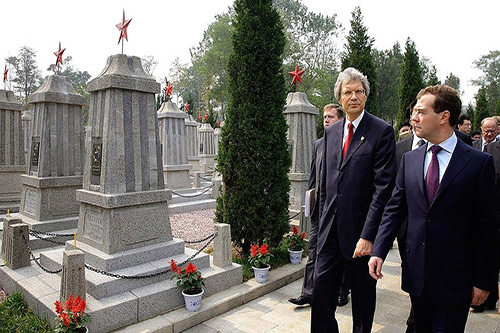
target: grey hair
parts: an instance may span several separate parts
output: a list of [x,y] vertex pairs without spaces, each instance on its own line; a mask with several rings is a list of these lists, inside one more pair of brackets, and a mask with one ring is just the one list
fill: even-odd
[[366,76],[358,70],[352,67],[349,67],[340,73],[334,86],[334,95],[338,102],[339,100],[340,102],[341,87],[343,83],[347,83],[353,81],[361,81],[363,87],[366,92],[366,96],[368,97],[370,92],[370,85],[368,80]]

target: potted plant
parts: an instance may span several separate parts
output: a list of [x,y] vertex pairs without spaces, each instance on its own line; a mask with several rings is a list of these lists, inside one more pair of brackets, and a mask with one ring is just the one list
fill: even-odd
[[250,255],[248,259],[249,263],[251,264],[254,271],[255,278],[258,283],[263,283],[267,281],[268,274],[270,267],[270,259],[272,255],[269,251],[267,243],[260,246],[257,244],[251,245]]
[[284,242],[288,249],[290,256],[290,260],[292,264],[298,264],[301,262],[302,254],[306,245],[305,238],[306,235],[305,232],[300,233],[297,227],[293,225],[292,231],[285,237]]
[[64,307],[62,301],[57,301],[53,304],[55,304],[56,312],[58,315],[55,319],[57,322],[54,332],[62,332],[83,333],[88,332],[88,328],[82,325],[91,318],[89,315],[85,313],[86,307],[86,303],[85,299],[82,299],[79,295],[75,298],[71,294],[69,299],[64,302]]
[[183,285],[182,295],[184,296],[186,308],[189,312],[194,312],[199,310],[201,306],[201,301],[204,291],[202,287],[205,285],[204,280],[200,271],[197,271],[196,267],[191,261],[184,270],[178,266],[176,261],[172,259],[170,263],[171,271],[176,273],[171,279],[177,278],[177,286]]

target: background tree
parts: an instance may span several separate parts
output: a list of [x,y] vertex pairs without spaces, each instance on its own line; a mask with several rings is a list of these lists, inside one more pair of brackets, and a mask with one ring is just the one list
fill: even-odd
[[478,91],[478,92],[475,96],[476,106],[474,114],[473,123],[473,128],[477,130],[480,130],[481,126],[481,121],[485,118],[490,116],[488,99],[487,98],[487,90],[485,87],[481,87]]
[[154,56],[148,55],[147,57],[146,55],[141,58],[141,62],[144,70],[148,75],[153,76],[154,76],[154,72],[158,64],[159,63],[155,60]]
[[35,91],[41,85],[42,78],[36,62],[36,52],[31,48],[27,46],[21,47],[17,56],[12,56],[5,59],[7,63],[11,65],[14,70],[14,76],[10,81],[15,84],[13,90],[23,98],[24,104],[26,104],[29,95]]
[[398,42],[396,42],[391,50],[379,51],[374,49],[374,62],[376,66],[378,91],[377,98],[378,108],[380,117],[385,120],[391,125],[395,124],[398,111],[398,97],[395,93],[398,89],[400,83],[401,69],[403,61],[403,57],[401,52],[401,48]]
[[430,69],[428,77],[426,82],[426,86],[429,86],[440,85],[441,83],[437,76],[437,70],[435,65],[432,65]]
[[460,94],[462,93],[460,89],[460,78],[452,73],[450,71],[450,74],[446,76],[444,84],[445,84],[456,89]]
[[491,51],[486,55],[482,56],[480,59],[473,62],[476,68],[482,71],[483,75],[476,80],[472,80],[473,84],[477,85],[485,89],[485,93],[488,101],[488,106],[489,114],[493,114],[495,110],[499,104],[500,100],[500,51]]
[[406,120],[406,115],[407,109],[411,103],[416,97],[419,91],[425,86],[422,74],[422,69],[419,60],[418,51],[417,53],[415,43],[408,37],[405,46],[405,52],[403,58],[403,65],[401,75],[401,79],[398,91],[399,109],[397,120],[397,126],[402,122]]
[[196,119],[198,115],[197,110],[199,109],[201,101],[200,94],[200,87],[199,82],[194,72],[194,67],[187,64],[181,64],[179,58],[177,57],[172,64],[169,73],[171,81],[174,86],[174,92],[176,93],[177,101],[182,101],[182,104],[189,103],[190,107],[187,113],[191,115]]
[[341,69],[343,70],[348,67],[354,67],[366,75],[370,84],[370,95],[367,100],[366,105],[366,109],[373,114],[379,115],[377,100],[378,91],[377,84],[377,77],[372,52],[372,47],[374,39],[369,37],[367,33],[368,29],[364,25],[360,7],[358,5],[352,13],[351,29],[347,37],[347,43],[345,46],[346,50],[342,53],[341,58],[342,58]]
[[236,0],[234,5],[235,17],[233,22],[234,30],[232,39],[233,51],[229,61],[229,82],[230,101],[221,136],[218,157],[218,167],[223,176],[225,188],[221,204],[217,205],[216,214],[217,221],[232,224],[232,238],[235,243],[241,245],[243,250],[248,253],[250,244],[266,240],[272,245],[278,245],[288,228],[289,182],[287,173],[291,164],[286,137],[287,125],[282,112],[285,101],[285,85],[282,66],[282,58],[285,41],[282,25],[277,11],[273,8],[271,0]]

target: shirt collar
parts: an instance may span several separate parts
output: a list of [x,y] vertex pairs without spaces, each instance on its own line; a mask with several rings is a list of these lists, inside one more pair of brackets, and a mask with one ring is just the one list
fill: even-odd
[[[354,127],[354,129],[357,129],[364,115],[365,111],[364,109],[361,113],[352,123]],[[346,119],[344,127],[344,131],[347,131],[348,125],[350,121],[349,121],[346,116],[345,120]]]
[[[439,144],[438,145],[444,150],[450,153],[453,153],[457,143],[457,137],[455,133],[453,132],[451,136],[447,139]],[[436,145],[429,142],[428,141],[427,151],[434,145]]]

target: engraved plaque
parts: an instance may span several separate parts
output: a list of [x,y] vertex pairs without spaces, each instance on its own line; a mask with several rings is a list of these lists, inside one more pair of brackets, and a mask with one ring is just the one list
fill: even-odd
[[91,210],[86,210],[85,214],[84,225],[84,236],[97,242],[102,244],[103,240],[103,219],[102,215],[98,212]]
[[26,212],[34,215],[36,212],[36,193],[35,191],[31,189],[27,189],[25,192],[24,205],[24,211]]
[[[38,167],[39,163],[40,143],[40,138],[38,137],[33,137],[32,140],[32,144],[31,161],[31,165],[34,167]],[[35,172],[37,168],[33,168]]]
[[100,185],[101,168],[102,156],[102,142],[101,138],[92,138],[92,145],[91,168],[91,185]]

